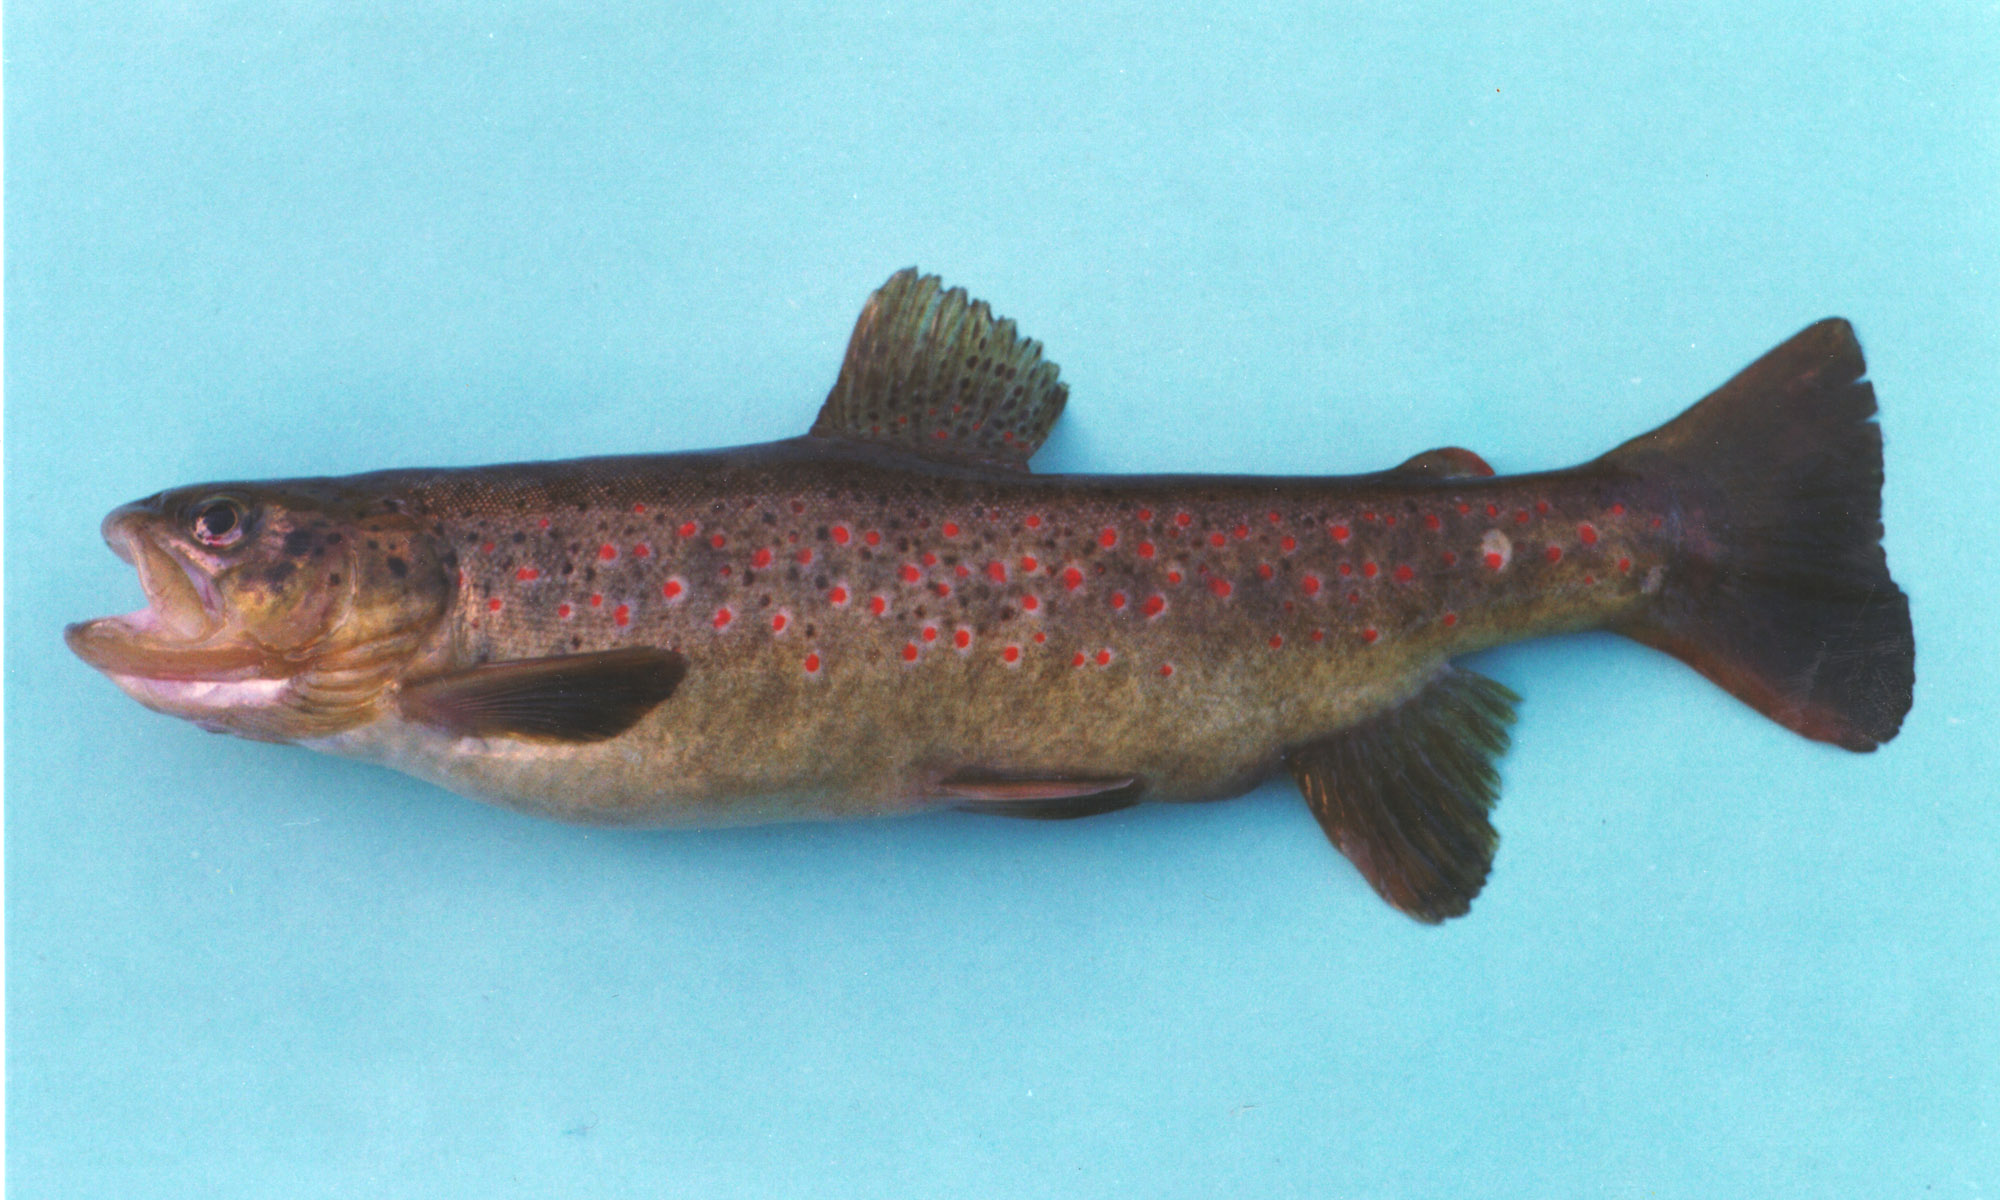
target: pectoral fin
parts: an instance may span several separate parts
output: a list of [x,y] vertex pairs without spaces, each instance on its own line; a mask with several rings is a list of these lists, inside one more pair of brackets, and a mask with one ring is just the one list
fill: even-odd
[[1019,818],[1051,820],[1069,819],[1098,815],[1133,806],[1139,802],[1140,783],[1135,777],[1021,776],[995,772],[960,771],[939,782],[940,793],[959,802],[953,806],[961,811]]
[[1493,760],[1506,749],[1516,695],[1504,686],[1469,671],[1448,667],[1402,704],[1342,732],[1298,748],[1288,755],[1292,772],[1325,833],[1390,905],[1423,922],[1434,923],[1466,913],[1487,878],[1498,838],[1488,818],[1500,781]]
[[400,711],[407,718],[458,736],[511,737],[563,742],[600,742],[625,732],[673,692],[687,670],[687,659],[672,651],[648,647],[596,653],[494,662],[404,685],[399,698]]

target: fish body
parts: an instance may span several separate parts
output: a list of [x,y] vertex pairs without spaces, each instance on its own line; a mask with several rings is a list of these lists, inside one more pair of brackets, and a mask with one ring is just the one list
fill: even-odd
[[1139,802],[1216,800],[1291,772],[1332,838],[1390,902],[1427,921],[1462,913],[1484,880],[1495,842],[1488,818],[1513,695],[1452,662],[1477,649],[1550,633],[1608,627],[1669,650],[1794,730],[1858,750],[1891,738],[1908,706],[1914,659],[1906,603],[1888,576],[1879,543],[1880,440],[1857,346],[1843,321],[1815,325],[1672,424],[1573,470],[1498,478],[1470,451],[1438,449],[1377,475],[1345,477],[1037,476],[1025,466],[1066,400],[1039,348],[956,291],[904,271],[871,299],[813,434],[741,449],[178,489],[113,512],[106,539],[140,566],[148,611],[71,628],[71,645],[142,702],[212,727],[388,764],[461,792],[548,817],[617,825],[688,826],[905,813],[944,806],[1039,818],[1088,815]]

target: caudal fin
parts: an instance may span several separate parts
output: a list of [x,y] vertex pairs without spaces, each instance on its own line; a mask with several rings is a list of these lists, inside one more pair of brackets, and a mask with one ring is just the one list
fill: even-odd
[[1666,485],[1685,521],[1680,555],[1650,606],[1618,631],[1680,658],[1763,713],[1803,735],[1858,751],[1872,750],[1895,735],[1913,700],[1914,643],[1907,599],[1890,577],[1881,543],[1882,438],[1860,348],[1847,321],[1831,318],[1809,327],[1759,360],[1673,421],[1610,452],[1598,464]]

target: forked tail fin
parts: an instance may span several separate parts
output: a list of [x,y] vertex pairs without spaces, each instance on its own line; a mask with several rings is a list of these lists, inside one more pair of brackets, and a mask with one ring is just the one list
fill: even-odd
[[1811,326],[1759,360],[1673,421],[1610,452],[1596,465],[1643,477],[1668,489],[1684,523],[1681,552],[1651,604],[1617,630],[1680,658],[1763,713],[1801,734],[1860,752],[1893,738],[1912,703],[1914,643],[1907,599],[1890,577],[1881,543],[1882,439],[1861,350],[1847,321],[1830,318]]

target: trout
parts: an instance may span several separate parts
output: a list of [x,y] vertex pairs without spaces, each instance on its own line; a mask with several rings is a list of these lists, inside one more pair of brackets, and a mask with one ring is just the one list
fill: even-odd
[[1914,645],[1907,600],[1890,577],[1881,543],[1882,442],[1861,350],[1847,321],[1814,323],[1664,426],[1572,469],[1500,478],[1470,450],[1438,448],[1377,474],[1343,477],[1033,475],[1027,467],[1068,398],[1055,365],[988,306],[911,269],[895,274],[864,306],[832,390],[807,436],[737,449],[177,488],[115,509],[102,525],[109,547],[136,567],[148,606],[66,629],[72,650],[143,705],[210,729],[382,763],[464,794],[557,820],[628,826],[705,826],[955,809],[1044,820],[1232,796],[1288,772],[1329,837],[1389,904],[1426,923],[1464,914],[1486,881],[1498,841],[1490,816],[1517,696],[1456,660],[1500,643],[1571,631],[1609,629],[1676,656],[1778,723],[1810,738],[1865,752],[1894,737],[1913,699]]

